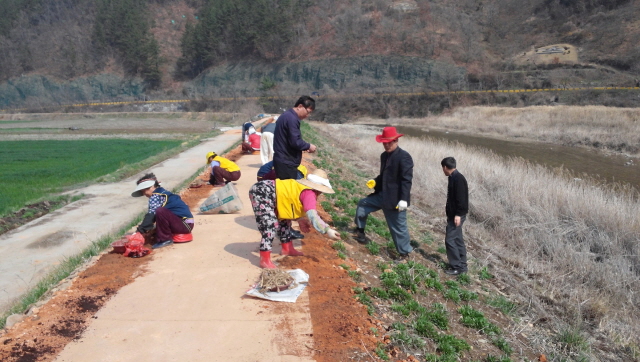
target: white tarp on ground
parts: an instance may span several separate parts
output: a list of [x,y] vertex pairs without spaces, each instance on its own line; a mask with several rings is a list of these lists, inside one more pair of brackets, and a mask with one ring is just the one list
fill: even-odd
[[229,182],[206,199],[200,206],[200,212],[204,214],[227,214],[237,212],[241,210],[243,206],[238,190],[231,182]]
[[254,285],[251,289],[246,292],[247,295],[269,300],[276,301],[294,303],[301,294],[307,285],[309,280],[309,275],[301,269],[293,269],[295,270],[286,271],[294,278],[296,286],[280,292],[270,292],[260,293],[258,284]]

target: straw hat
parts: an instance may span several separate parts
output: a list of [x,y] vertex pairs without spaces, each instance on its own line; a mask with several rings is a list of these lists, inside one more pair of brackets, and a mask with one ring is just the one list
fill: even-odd
[[385,127],[383,130],[382,135],[377,135],[375,140],[379,143],[386,143],[391,142],[403,136],[404,134],[398,134],[395,127]]
[[328,179],[327,175],[325,171],[321,169],[318,169],[307,175],[306,179],[302,179],[296,180],[301,184],[323,193],[331,194],[335,193]]
[[139,183],[138,183],[136,188],[134,192],[132,192],[131,196],[135,197],[139,197],[143,196],[143,190],[144,190],[155,185],[156,181],[155,179],[146,179],[148,180],[143,180]]

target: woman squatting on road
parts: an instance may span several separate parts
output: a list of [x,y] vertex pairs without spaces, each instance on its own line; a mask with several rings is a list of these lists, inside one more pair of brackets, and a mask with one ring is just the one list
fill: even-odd
[[206,156],[207,162],[210,168],[210,174],[209,183],[215,187],[224,186],[229,182],[236,181],[241,177],[240,167],[236,163],[226,158],[219,156],[214,152],[208,152]]
[[162,188],[153,172],[145,175],[137,181],[136,189],[130,196],[137,197],[145,196],[149,198],[148,207],[148,212],[145,216],[141,224],[137,227],[137,232],[144,234],[152,230],[155,222],[157,242],[151,247],[155,249],[174,244],[174,235],[186,234],[190,234],[194,227],[194,221],[193,216],[189,209],[180,196]]
[[310,232],[311,224],[320,233],[325,234],[334,239],[338,239],[339,235],[336,230],[330,228],[319,216],[316,210],[317,196],[323,193],[334,193],[325,171],[318,169],[303,179],[295,180],[291,179],[285,180],[267,180],[259,181],[251,187],[249,194],[258,228],[262,235],[260,247],[260,267],[265,268],[276,268],[271,259],[271,250],[274,237],[279,230],[282,248],[281,255],[296,256],[303,256],[302,252],[295,250],[292,242],[291,229],[292,220],[297,220],[301,231],[305,233]]

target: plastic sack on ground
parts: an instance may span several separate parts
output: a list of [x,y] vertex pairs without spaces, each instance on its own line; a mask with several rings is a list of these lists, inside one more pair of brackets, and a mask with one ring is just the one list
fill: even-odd
[[293,288],[278,292],[267,292],[261,293],[257,284],[247,291],[246,294],[255,297],[268,300],[275,301],[294,303],[306,287],[309,281],[309,275],[301,269],[296,269],[287,271],[294,279],[297,285]]
[[200,207],[200,212],[206,214],[226,214],[236,212],[242,209],[243,205],[236,188],[232,183],[228,183],[223,187],[214,193],[203,202]]
[[129,257],[136,258],[142,257],[150,253],[151,250],[143,246],[145,241],[144,237],[141,233],[137,232],[132,235],[125,235],[128,241],[125,245],[125,250],[123,254],[125,257]]

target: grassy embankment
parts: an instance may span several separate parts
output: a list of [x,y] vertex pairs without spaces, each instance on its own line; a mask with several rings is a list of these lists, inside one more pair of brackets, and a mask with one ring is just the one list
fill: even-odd
[[[312,131],[305,123],[303,127],[305,138],[321,148],[314,160],[315,166],[327,170],[336,193],[332,195],[325,195],[326,201],[321,202],[323,209],[331,215],[334,224],[341,232],[343,240],[335,242],[332,246],[345,263],[341,265],[355,282],[364,284],[354,290],[355,297],[368,308],[369,312],[390,326],[389,331],[372,331],[386,334],[388,344],[380,344],[374,352],[381,360],[388,360],[390,355],[401,359],[397,352],[415,356],[428,361],[456,361],[460,359],[471,361],[510,361],[512,357],[527,360],[534,353],[527,347],[523,349],[511,341],[510,322],[493,323],[488,316],[500,315],[513,316],[517,305],[498,293],[487,281],[493,277],[486,268],[475,268],[472,273],[453,278],[443,274],[445,249],[434,244],[434,234],[426,229],[411,214],[410,225],[416,255],[406,264],[393,262],[397,255],[383,215],[379,212],[369,215],[367,233],[375,241],[365,246],[358,245],[349,236],[358,200],[371,192],[363,184],[367,179],[377,172],[377,168],[361,164],[354,168],[354,160],[340,151],[341,147],[330,147],[332,135],[318,136],[317,129]],[[479,337],[486,341],[479,345],[475,340]],[[383,151],[380,147],[373,152],[377,156]],[[349,267],[355,262],[356,268]]]
[[[413,213],[428,225],[442,216],[429,216],[430,209],[443,207],[446,197],[446,180],[438,163],[446,156],[455,156],[470,185],[471,212],[466,227],[469,250],[474,257],[471,270],[490,270],[504,286],[502,292],[526,308],[519,317],[522,325],[517,328],[527,332],[533,346],[560,360],[567,357],[574,359],[639,357],[640,327],[635,321],[640,316],[639,284],[637,276],[640,271],[640,222],[637,218],[640,207],[631,194],[604,189],[585,183],[578,184],[541,166],[535,166],[520,160],[505,160],[482,150],[444,143],[403,138],[400,146],[412,153],[415,163],[412,206],[426,213]],[[333,143],[346,155],[352,155],[362,166],[376,171],[381,147],[371,140],[376,132],[353,126],[328,125]]]
[[563,145],[592,147],[635,156],[640,156],[640,108],[618,108],[599,106],[536,106],[523,108],[485,107],[460,107],[447,114],[418,119],[399,119],[377,120],[361,119],[365,123],[376,122],[411,126],[428,127],[455,132],[464,132],[481,135],[540,141]]

